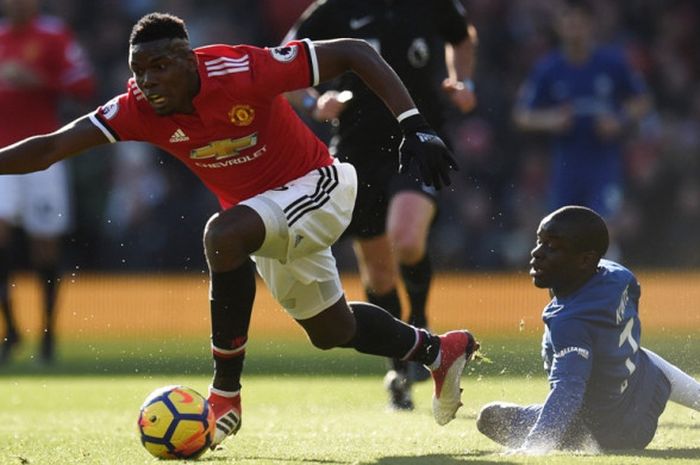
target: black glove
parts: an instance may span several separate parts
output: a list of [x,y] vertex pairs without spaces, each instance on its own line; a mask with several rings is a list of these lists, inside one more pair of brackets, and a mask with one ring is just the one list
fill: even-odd
[[403,139],[399,148],[399,174],[406,174],[409,170],[411,163],[417,163],[422,180],[426,185],[433,186],[438,190],[451,184],[449,170],[459,171],[458,165],[446,145],[420,114],[415,114],[404,119],[399,124],[403,133]]

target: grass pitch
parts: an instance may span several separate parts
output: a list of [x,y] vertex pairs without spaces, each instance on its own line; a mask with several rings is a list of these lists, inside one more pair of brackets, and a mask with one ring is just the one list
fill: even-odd
[[[419,383],[414,390],[416,410],[412,412],[393,412],[386,409],[386,395],[381,384],[381,366],[376,374],[348,375],[253,374],[244,378],[243,403],[243,427],[235,438],[227,440],[223,448],[205,454],[198,461],[206,464],[291,465],[328,464],[388,465],[512,464],[666,464],[687,464],[700,462],[700,414],[671,404],[663,415],[657,436],[646,451],[624,451],[609,455],[584,455],[556,454],[543,457],[505,456],[502,448],[479,434],[475,427],[476,412],[484,403],[499,399],[525,403],[542,401],[547,393],[544,376],[481,375],[477,366],[463,377],[465,404],[454,421],[444,427],[435,425],[430,412],[431,382]],[[173,374],[101,375],[77,375],[53,373],[40,370],[32,374],[18,374],[0,377],[0,465],[159,464],[141,447],[136,429],[138,409],[145,396],[155,388],[168,384],[186,384],[205,394],[209,377],[199,374],[187,376]]]

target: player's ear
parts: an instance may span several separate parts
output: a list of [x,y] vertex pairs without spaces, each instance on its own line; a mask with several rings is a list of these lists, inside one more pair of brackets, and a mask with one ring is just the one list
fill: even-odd
[[599,253],[591,250],[592,251],[585,251],[580,253],[580,261],[582,268],[587,269],[593,269],[597,268],[601,258]]
[[187,56],[187,60],[190,66],[192,66],[195,70],[197,67],[197,59],[194,50],[190,49],[188,52]]

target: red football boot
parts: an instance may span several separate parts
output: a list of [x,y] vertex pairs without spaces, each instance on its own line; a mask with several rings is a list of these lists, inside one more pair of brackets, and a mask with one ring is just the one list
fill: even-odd
[[479,344],[467,330],[457,330],[440,335],[440,365],[431,372],[435,385],[432,407],[434,418],[439,425],[445,425],[455,418],[457,410],[462,406],[460,380],[463,371],[468,361],[472,359],[474,354],[478,350]]

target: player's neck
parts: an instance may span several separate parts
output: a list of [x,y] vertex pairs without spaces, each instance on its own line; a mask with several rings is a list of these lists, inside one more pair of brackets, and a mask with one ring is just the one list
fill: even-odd
[[569,44],[565,44],[563,47],[564,54],[567,58],[568,61],[574,64],[582,64],[586,62],[591,55],[592,51],[592,44],[586,40],[585,42],[581,42]]
[[550,291],[551,295],[559,299],[567,297],[573,294],[583,287],[597,272],[597,267],[596,269],[577,278],[564,286],[561,286],[557,288],[551,288]]

